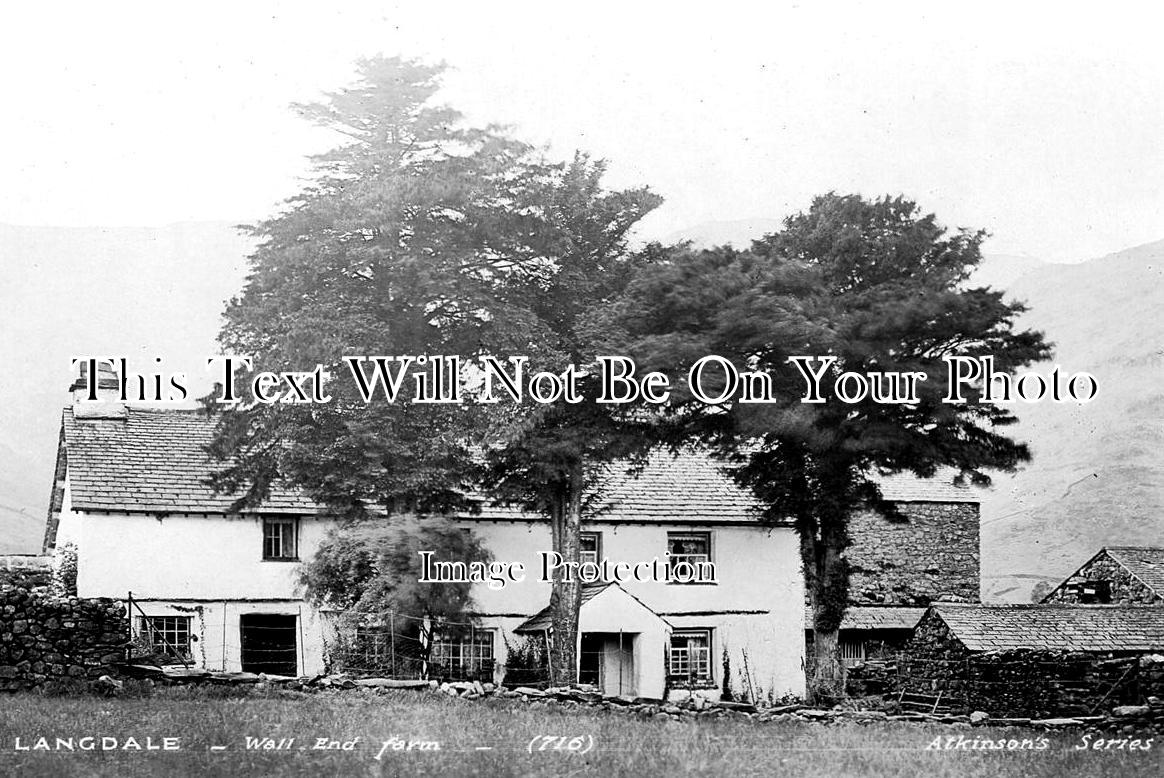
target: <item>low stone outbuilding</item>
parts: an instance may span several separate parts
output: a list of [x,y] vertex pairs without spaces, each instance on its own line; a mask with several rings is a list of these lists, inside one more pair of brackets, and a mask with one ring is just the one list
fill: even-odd
[[1014,715],[1088,714],[1110,704],[1136,704],[1164,693],[1164,609],[1138,606],[1109,606],[977,605],[939,604],[931,607],[922,618],[897,665],[901,690],[943,695],[952,705]]

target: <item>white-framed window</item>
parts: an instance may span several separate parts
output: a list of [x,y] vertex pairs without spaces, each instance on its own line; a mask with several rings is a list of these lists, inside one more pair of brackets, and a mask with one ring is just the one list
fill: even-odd
[[668,532],[667,539],[668,569],[672,582],[683,583],[700,583],[715,580],[712,553],[711,532]]
[[154,653],[186,660],[191,659],[191,616],[141,616],[139,620],[139,636]]
[[712,629],[686,629],[674,631],[671,636],[669,652],[668,674],[671,681],[680,684],[713,684],[711,656],[712,636]]
[[597,565],[601,559],[602,543],[602,534],[599,532],[582,532],[580,535],[580,562],[585,563],[589,562]]
[[298,559],[298,521],[294,519],[263,519],[263,560],[280,560],[289,561]]
[[438,674],[446,678],[466,680],[471,679],[491,679],[494,667],[494,632],[488,629],[471,629],[460,628],[455,630],[446,630],[434,636],[429,657],[430,675]]

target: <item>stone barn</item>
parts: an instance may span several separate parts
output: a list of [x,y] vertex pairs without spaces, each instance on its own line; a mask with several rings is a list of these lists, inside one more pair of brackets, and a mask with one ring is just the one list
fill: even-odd
[[[971,487],[955,485],[951,472],[935,479],[921,480],[902,475],[880,477],[882,493],[894,502],[902,520],[890,520],[872,511],[860,511],[850,522],[851,545],[844,554],[850,566],[850,593],[838,640],[842,663],[847,667],[892,656],[903,648],[931,601],[979,602],[980,596],[980,572],[979,497]],[[806,642],[810,647],[813,639],[811,608],[805,608]]]
[[1155,547],[1106,546],[1043,598],[1043,603],[1098,604],[1141,604],[1164,605],[1164,548]]
[[903,692],[941,696],[949,707],[982,710],[996,714],[1028,716],[1085,715],[1116,704],[1142,704],[1148,696],[1164,695],[1164,609],[1135,606],[1077,606],[936,604],[927,610],[898,662],[898,685]]

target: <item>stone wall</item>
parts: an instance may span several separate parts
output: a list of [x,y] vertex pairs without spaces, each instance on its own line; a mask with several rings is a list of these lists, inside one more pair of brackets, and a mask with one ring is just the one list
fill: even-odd
[[1164,655],[1121,652],[1078,652],[1024,649],[974,653],[967,650],[932,613],[923,619],[897,663],[896,691],[943,696],[945,703],[960,711],[980,710],[996,716],[1044,717],[1090,715],[1116,705],[1141,705],[1151,697],[1164,697]]
[[47,586],[51,580],[51,558],[46,556],[16,555],[0,555],[0,586],[8,586],[19,585],[28,587]]
[[1110,589],[1110,604],[1159,604],[1164,601],[1142,582],[1129,573],[1127,569],[1103,552],[1090,561],[1048,595],[1044,602],[1067,603],[1080,603],[1085,601],[1080,594],[1079,585],[1095,581],[1106,581]]
[[45,588],[30,589],[24,586],[2,585],[0,589],[0,691],[24,690],[48,686],[56,682],[85,682],[111,672],[111,665],[124,659],[127,625],[123,605],[108,599],[81,599],[74,597],[55,597]]
[[907,521],[892,521],[872,512],[864,512],[854,517],[850,525],[852,543],[846,554],[851,567],[850,603],[857,605],[893,605],[924,606],[936,600],[978,602],[980,597],[979,507],[974,503],[919,503],[898,504]]

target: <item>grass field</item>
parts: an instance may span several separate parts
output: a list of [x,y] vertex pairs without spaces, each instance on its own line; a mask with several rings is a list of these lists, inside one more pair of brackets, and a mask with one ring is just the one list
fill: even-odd
[[[483,776],[657,776],[681,774],[725,776],[910,776],[1158,776],[1164,766],[1164,746],[1139,752],[1077,750],[1079,733],[987,728],[964,729],[897,723],[821,725],[798,723],[759,723],[741,719],[673,721],[644,720],[592,709],[566,709],[499,699],[474,702],[412,692],[302,695],[276,692],[227,697],[213,689],[170,689],[142,698],[0,696],[0,776],[165,776],[169,775],[318,776],[478,775]],[[973,740],[1047,737],[1045,750],[948,751],[926,750],[936,737]],[[247,750],[247,738],[294,739],[287,750]],[[392,739],[439,744],[439,750],[382,750],[384,742]],[[121,750],[131,736],[140,747],[163,745],[163,738],[179,738],[177,750]],[[313,748],[322,740],[350,744],[350,750]],[[74,752],[56,744],[56,738],[73,738]],[[103,738],[116,738],[116,750],[102,750]],[[33,749],[40,737],[53,751]]]

